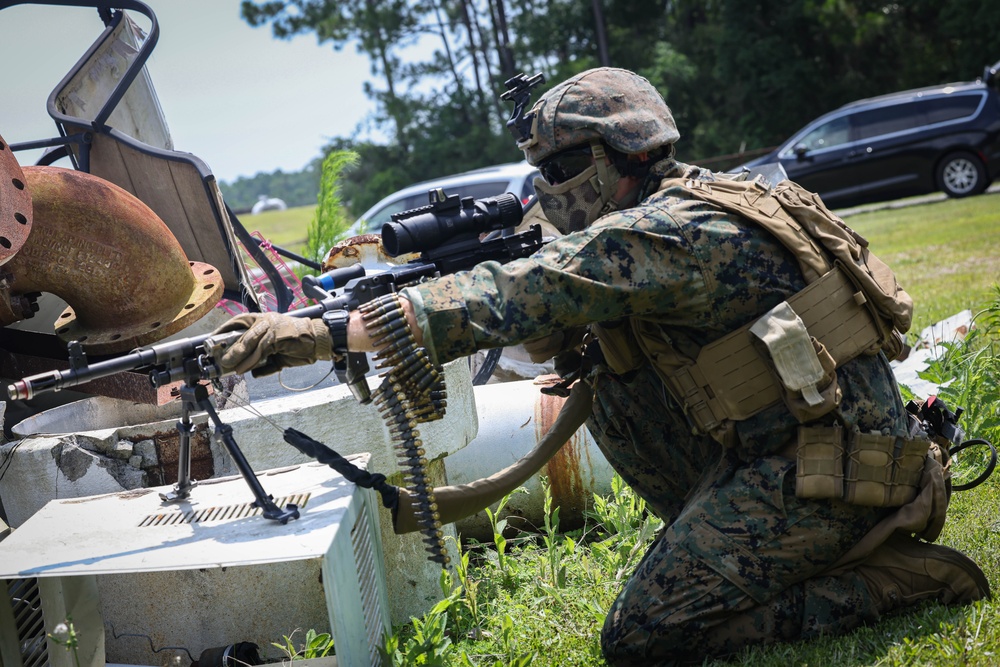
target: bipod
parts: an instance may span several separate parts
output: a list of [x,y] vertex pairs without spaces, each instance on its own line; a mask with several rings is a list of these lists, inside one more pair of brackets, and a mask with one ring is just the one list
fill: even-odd
[[200,411],[206,413],[215,426],[214,437],[222,442],[255,497],[254,506],[261,508],[264,517],[285,524],[290,520],[299,518],[299,508],[294,504],[288,504],[283,510],[274,502],[273,497],[266,493],[236,442],[232,430],[232,426],[223,422],[211,401],[207,386],[194,380],[187,380],[180,390],[180,398],[182,402],[182,411],[181,420],[176,424],[179,435],[177,482],[172,492],[159,494],[163,502],[174,502],[189,497],[191,489],[198,483],[191,479],[191,434],[194,428],[191,418],[192,413]]

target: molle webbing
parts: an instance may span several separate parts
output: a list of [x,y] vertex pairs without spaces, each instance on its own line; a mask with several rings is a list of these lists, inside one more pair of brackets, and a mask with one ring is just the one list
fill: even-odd
[[[684,405],[689,418],[702,432],[709,433],[722,426],[725,420],[743,420],[782,400],[780,388],[763,360],[752,346],[749,330],[752,322],[701,348],[694,364],[677,369],[663,378],[675,397]],[[810,335],[824,345],[838,366],[866,351],[877,349],[883,337],[862,293],[851,281],[839,266],[786,300],[803,321]]]
[[[867,242],[826,208],[818,197],[790,181],[783,181],[772,189],[765,181],[701,181],[694,179],[664,179],[659,189],[682,189],[689,198],[701,200],[759,224],[794,254],[808,286],[786,300],[805,325],[809,335],[823,345],[839,367],[862,353],[874,353],[883,348],[890,357],[898,355],[901,338],[895,332],[908,329],[912,314],[912,299],[901,289],[890,269],[867,249]],[[782,391],[769,368],[750,341],[752,322],[701,349],[694,363],[677,369],[673,366],[659,369],[662,377],[697,429],[723,438],[729,421],[745,419],[782,400]]]

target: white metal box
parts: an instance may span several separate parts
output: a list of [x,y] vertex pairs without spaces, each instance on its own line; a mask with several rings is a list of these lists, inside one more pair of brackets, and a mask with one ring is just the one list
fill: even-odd
[[[187,658],[183,651],[163,647],[184,647],[196,659],[203,650],[245,641],[256,643],[265,657],[278,658],[281,653],[270,644],[298,629],[295,639],[303,640],[306,629],[333,632],[339,666],[378,664],[377,648],[389,626],[382,551],[372,493],[354,486],[328,467],[314,463],[257,473],[262,485],[280,506],[291,502],[301,506],[301,517],[284,525],[261,517],[245,481],[238,476],[201,482],[184,502],[162,504],[156,489],[141,489],[105,495],[52,501],[0,543],[0,580],[37,580],[47,633],[69,613],[81,638],[81,662],[159,665],[172,653]],[[4,614],[0,612],[0,642],[6,641],[4,664],[12,651]],[[61,664],[67,651],[48,642],[49,664]],[[368,455],[353,457],[356,465],[366,467]]]

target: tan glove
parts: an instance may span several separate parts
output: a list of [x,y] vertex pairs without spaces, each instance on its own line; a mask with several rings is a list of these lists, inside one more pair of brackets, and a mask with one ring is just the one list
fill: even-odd
[[243,373],[252,370],[255,377],[274,373],[285,367],[308,365],[321,359],[328,360],[332,358],[332,343],[327,325],[320,319],[298,318],[283,314],[270,312],[243,314],[235,317],[215,330],[214,335],[243,330],[247,331],[216,360],[224,373]]
[[555,332],[542,337],[526,341],[522,344],[524,349],[534,363],[543,363],[560,353],[578,346],[582,342],[585,329],[581,328],[577,328]]

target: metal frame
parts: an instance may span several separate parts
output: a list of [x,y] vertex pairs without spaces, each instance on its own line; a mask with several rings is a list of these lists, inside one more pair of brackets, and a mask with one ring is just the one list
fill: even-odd
[[[106,122],[141,71],[158,40],[159,28],[155,14],[149,6],[137,0],[0,0],[0,9],[25,4],[95,8],[106,25],[105,29],[50,94],[47,101],[47,111],[56,124],[61,136],[49,139],[11,144],[13,151],[54,147],[43,155],[37,164],[48,165],[67,156],[77,170],[90,172],[90,147],[95,133],[107,136],[141,153],[158,159],[185,163],[195,168],[200,176],[220,234],[238,277],[239,249],[232,246],[225,232],[224,221],[227,217],[235,234],[253,260],[269,279],[276,298],[278,311],[286,312],[295,298],[277,269],[260,247],[260,242],[250,234],[229,206],[221,210],[212,191],[218,187],[214,176],[207,164],[192,154],[161,149],[143,143],[109,126]],[[151,23],[147,36],[136,56],[93,121],[65,115],[56,108],[56,97],[89,61],[94,52],[101,47],[120,21],[125,10],[136,11],[147,17]],[[241,280],[239,293],[227,288],[223,293],[226,298],[241,302],[251,310],[260,310],[252,288]],[[67,133],[67,126],[91,127],[87,132]],[[69,146],[78,145],[79,157]],[[279,253],[287,255],[285,251],[275,248]]]

